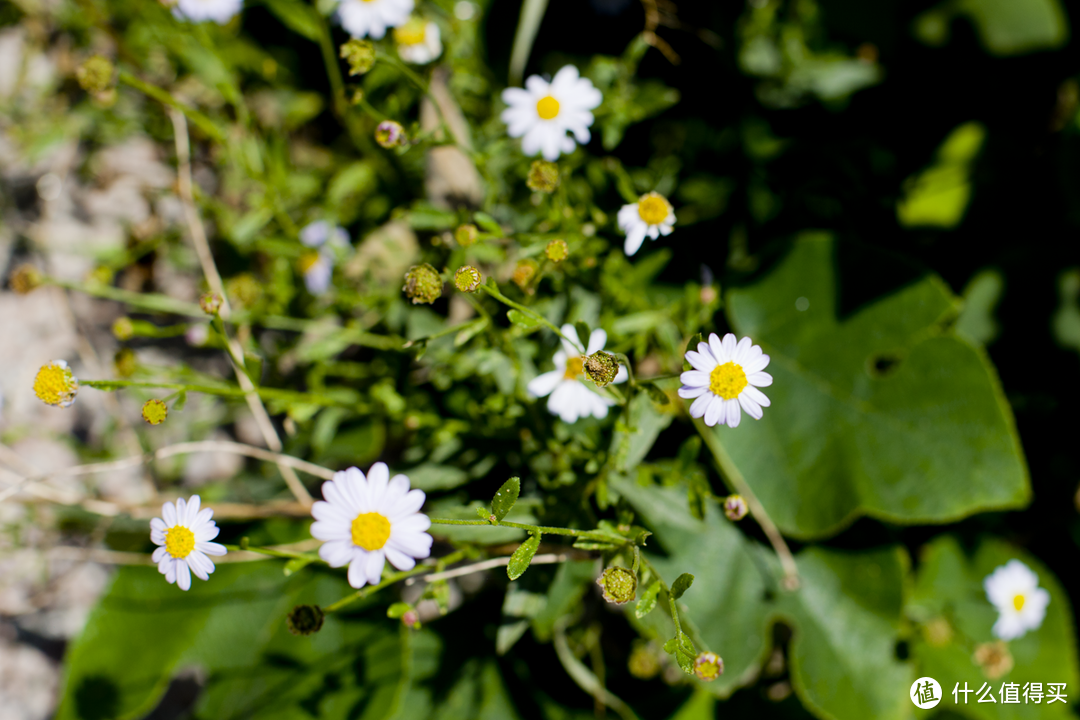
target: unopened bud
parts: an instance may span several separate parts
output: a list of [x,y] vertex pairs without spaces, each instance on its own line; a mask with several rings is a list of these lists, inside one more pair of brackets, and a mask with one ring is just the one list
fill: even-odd
[[125,347],[117,351],[114,356],[114,365],[117,375],[122,378],[128,378],[135,374],[137,367],[137,362],[135,354],[131,349]]
[[556,239],[549,242],[545,249],[545,254],[548,259],[555,263],[560,263],[568,257],[569,251],[567,243],[561,239]]
[[455,231],[454,238],[458,245],[462,247],[468,247],[474,244],[477,240],[479,232],[477,227],[473,224],[461,224]]
[[114,83],[115,67],[111,61],[100,55],[94,55],[82,63],[76,70],[76,78],[80,86],[89,93],[96,95],[105,93],[111,89]]
[[732,521],[739,521],[747,515],[748,511],[747,503],[741,495],[734,494],[725,498],[723,505],[725,516]]
[[24,295],[29,293],[41,285],[42,277],[40,273],[33,265],[27,264],[22,264],[12,270],[9,276],[9,285],[12,290],[18,294]]
[[358,39],[354,38],[340,46],[340,57],[346,60],[350,68],[349,72],[350,76],[365,74],[371,70],[376,61],[376,52],[373,43],[367,40]]
[[215,292],[209,292],[202,295],[199,300],[199,304],[202,311],[208,315],[213,316],[218,314],[223,304],[223,299],[221,295]]
[[125,341],[131,339],[134,335],[134,325],[131,319],[127,317],[120,317],[115,320],[112,326],[112,333],[118,340]]
[[973,656],[974,662],[980,666],[985,676],[992,681],[1008,673],[1014,667],[1014,661],[1006,644],[1000,640],[993,642],[981,644],[976,647]]
[[527,175],[526,183],[528,188],[536,192],[552,193],[559,186],[559,171],[558,167],[555,163],[542,160],[536,160],[531,165]]
[[316,633],[321,629],[325,617],[321,608],[316,605],[297,605],[287,615],[286,622],[288,630],[295,635],[307,636]]
[[400,617],[403,624],[414,629],[420,629],[420,619],[416,610],[408,610]]
[[527,292],[532,292],[529,286],[536,274],[538,269],[537,263],[531,259],[526,259],[519,262],[516,267],[512,276],[512,280],[518,287]]
[[403,127],[398,122],[387,120],[380,123],[377,127],[375,133],[376,142],[382,147],[387,149],[398,147],[405,143],[405,132]]
[[149,425],[158,425],[165,421],[169,412],[166,403],[159,399],[151,399],[146,402],[142,409],[142,417]]
[[429,304],[433,303],[442,295],[442,281],[437,271],[428,263],[412,266],[405,275],[405,283],[403,290],[414,304],[424,303]]
[[701,652],[694,661],[694,674],[700,679],[704,681],[711,681],[716,679],[724,672],[724,664],[722,659],[714,653],[710,652]]
[[586,376],[601,388],[613,382],[618,374],[619,370],[619,363],[615,356],[603,351],[599,351],[583,359],[583,370]]
[[636,593],[637,581],[635,573],[627,568],[619,566],[612,566],[605,569],[596,582],[603,590],[604,599],[609,602],[617,604],[624,604],[634,599]]
[[471,266],[463,266],[455,273],[455,285],[458,290],[462,292],[474,292],[480,285],[482,280],[482,276],[479,270]]

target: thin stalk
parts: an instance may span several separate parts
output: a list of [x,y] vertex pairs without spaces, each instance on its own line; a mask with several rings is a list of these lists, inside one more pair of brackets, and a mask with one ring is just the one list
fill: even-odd
[[[498,522],[498,526],[503,526],[526,530],[532,533],[537,533],[571,536],[611,543],[616,543],[617,539],[608,534],[598,531],[577,530],[577,529],[535,525],[512,522],[505,520]],[[465,520],[441,518],[431,518],[431,524],[484,526],[494,524],[486,520]],[[630,541],[623,538],[623,545]]]
[[565,340],[573,346],[578,348],[581,353],[585,352],[586,348],[582,346],[580,342],[575,342],[562,333],[561,329],[557,327],[537,312],[506,297],[495,287],[485,283],[479,287],[486,292],[492,297],[502,303],[531,317],[550,329],[558,335],[561,339]]
[[168,92],[156,86],[142,80],[124,70],[120,70],[118,77],[119,81],[170,107],[174,108],[184,114],[201,130],[217,142],[225,142],[226,138],[224,134],[209,117],[178,100]]
[[[393,573],[383,579],[380,583],[363,588],[322,609],[326,613],[335,612],[386,587],[412,576],[428,572],[432,569],[427,566],[417,566],[410,570]],[[444,566],[461,560],[466,554],[462,551],[457,551],[437,560],[437,566]]]
[[112,391],[126,387],[153,388],[177,390],[244,399],[252,392],[262,398],[287,402],[304,403],[326,407],[342,407],[356,410],[359,406],[334,399],[327,396],[273,388],[256,387],[253,391],[246,391],[240,388],[211,386],[124,380],[80,380],[80,385],[94,388],[105,391]]

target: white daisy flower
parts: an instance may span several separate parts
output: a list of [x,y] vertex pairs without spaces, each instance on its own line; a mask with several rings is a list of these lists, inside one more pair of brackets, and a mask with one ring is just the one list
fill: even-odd
[[661,235],[667,236],[671,233],[676,219],[671,205],[665,197],[653,191],[642,196],[637,203],[624,205],[617,214],[618,227],[626,234],[624,251],[627,256],[634,255],[641,246],[646,236],[654,240]]
[[[592,416],[603,419],[615,401],[596,393],[584,383],[583,358],[577,346],[563,338],[562,349],[556,352],[553,358],[555,370],[539,375],[528,384],[527,390],[534,397],[549,396],[547,407],[551,413],[559,416],[564,422],[573,423],[582,417]],[[585,355],[590,355],[604,349],[607,337],[605,330],[597,329],[591,333]],[[561,327],[562,334],[580,346],[580,340],[573,325],[566,324]],[[618,383],[626,381],[628,377],[627,369],[621,365],[613,382]]]
[[316,520],[311,527],[312,537],[325,541],[318,554],[332,567],[349,566],[348,579],[351,586],[358,589],[369,583],[379,584],[386,559],[399,570],[411,570],[415,565],[415,559],[429,557],[433,539],[426,531],[431,525],[430,519],[419,511],[425,500],[424,491],[409,488],[409,478],[400,474],[390,478],[387,464],[379,462],[370,467],[367,477],[356,467],[335,473],[334,479],[323,484],[322,488],[324,500],[313,503],[312,514]]
[[355,38],[370,37],[374,39],[382,39],[387,29],[405,24],[414,8],[414,0],[341,0],[338,6],[337,14],[341,26]]
[[[600,105],[603,96],[588,79],[580,77],[576,67],[569,64],[558,71],[550,83],[536,75],[528,77],[524,88],[506,88],[501,97],[509,107],[502,112],[501,118],[508,126],[508,134],[512,137],[523,137],[522,150],[527,155],[532,156],[542,152],[545,159],[553,162],[563,153],[572,153],[578,143],[587,143],[590,138],[589,128],[594,120],[591,110]],[[566,135],[569,130],[574,137]]]
[[243,0],[177,0],[173,10],[173,15],[177,18],[197,22],[211,20],[220,24],[225,24],[242,11]]
[[315,295],[325,293],[330,284],[335,258],[335,249],[349,246],[350,239],[347,231],[326,221],[316,221],[304,227],[300,232],[300,239],[303,244],[312,249],[301,255],[299,265],[308,291]]
[[442,51],[441,36],[438,25],[433,22],[416,17],[411,17],[407,23],[394,29],[393,36],[396,42],[398,55],[403,60],[410,63],[420,65],[430,63],[441,55]]
[[186,504],[182,497],[174,504],[166,501],[162,507],[163,519],[154,517],[151,521],[151,541],[160,546],[153,552],[152,559],[169,583],[176,583],[181,590],[187,591],[191,586],[191,573],[205,581],[216,568],[209,555],[221,556],[228,552],[223,545],[211,541],[219,534],[219,529],[211,518],[214,510],[208,508],[200,510],[200,497],[194,494]]
[[677,393],[684,399],[696,398],[689,408],[689,414],[695,418],[704,417],[704,423],[710,427],[722,422],[732,428],[738,427],[741,417],[740,407],[756,420],[763,416],[762,408],[771,405],[770,400],[757,388],[772,385],[773,377],[762,371],[771,360],[757,345],[753,345],[749,337],[745,337],[736,343],[735,335],[727,333],[722,340],[712,332],[707,343],[699,343],[696,351],[688,351],[685,356],[694,369],[681,374],[680,379],[684,384]]
[[999,616],[992,629],[994,635],[1003,640],[1012,640],[1020,637],[1030,630],[1037,630],[1042,624],[1050,598],[1048,591],[1039,587],[1038,576],[1022,562],[1015,558],[1004,565],[998,567],[984,579],[984,588],[988,598],[998,611]]

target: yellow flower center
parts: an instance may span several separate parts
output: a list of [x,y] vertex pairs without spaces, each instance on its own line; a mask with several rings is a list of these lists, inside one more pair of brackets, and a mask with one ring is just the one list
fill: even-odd
[[416,45],[424,42],[426,25],[424,21],[417,18],[413,18],[404,25],[394,29],[393,33],[395,41],[401,45]]
[[559,102],[553,97],[549,95],[544,97],[537,102],[537,111],[540,118],[545,120],[549,120],[554,118],[558,115],[560,106]]
[[1025,603],[1025,596],[1022,594],[1016,594],[1013,599],[1013,603],[1014,607],[1017,612],[1021,611]]
[[318,251],[306,251],[300,257],[298,263],[300,269],[303,274],[307,274],[318,262],[320,258],[320,255]]
[[670,206],[667,200],[659,194],[654,192],[644,196],[639,200],[638,207],[638,212],[641,219],[648,225],[657,225],[663,222],[670,214]]
[[168,553],[174,558],[180,559],[186,557],[193,551],[195,544],[194,534],[189,528],[181,526],[175,526],[166,530],[165,535],[165,546]]
[[73,399],[78,388],[78,383],[69,369],[56,363],[51,363],[41,368],[35,379],[33,389],[37,397],[47,404],[52,405],[60,405]]
[[740,365],[730,361],[722,365],[718,365],[711,371],[709,388],[712,393],[726,400],[736,399],[748,383],[745,372]]
[[390,535],[391,529],[390,522],[382,515],[378,513],[362,513],[353,520],[351,526],[351,536],[354,544],[368,551],[378,550],[385,545]]
[[579,357],[568,357],[564,378],[570,380],[579,379],[583,374],[583,358]]

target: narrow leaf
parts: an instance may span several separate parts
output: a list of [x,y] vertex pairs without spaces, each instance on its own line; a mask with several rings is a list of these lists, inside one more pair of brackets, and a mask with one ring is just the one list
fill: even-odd
[[671,595],[674,599],[678,599],[690,588],[694,581],[694,575],[687,573],[683,573],[673,582],[671,589]]
[[509,563],[507,569],[508,576],[510,580],[516,580],[526,571],[536,553],[540,543],[541,535],[539,533],[531,535],[524,541],[512,555]]
[[493,217],[483,212],[476,212],[473,217],[476,223],[487,232],[497,235],[503,235],[503,229]]
[[391,604],[387,610],[387,618],[397,619],[401,618],[405,613],[412,609],[411,604],[400,602]]
[[501,521],[508,513],[512,509],[518,498],[520,490],[520,480],[516,476],[506,481],[497,492],[493,498],[491,504],[491,514],[494,515],[497,521]]
[[181,390],[177,393],[177,397],[171,408],[171,412],[179,412],[183,410],[187,400],[187,394],[185,390]]
[[510,309],[507,314],[507,318],[514,324],[529,330],[537,328],[541,325],[541,321],[537,318],[526,314],[515,309]]

